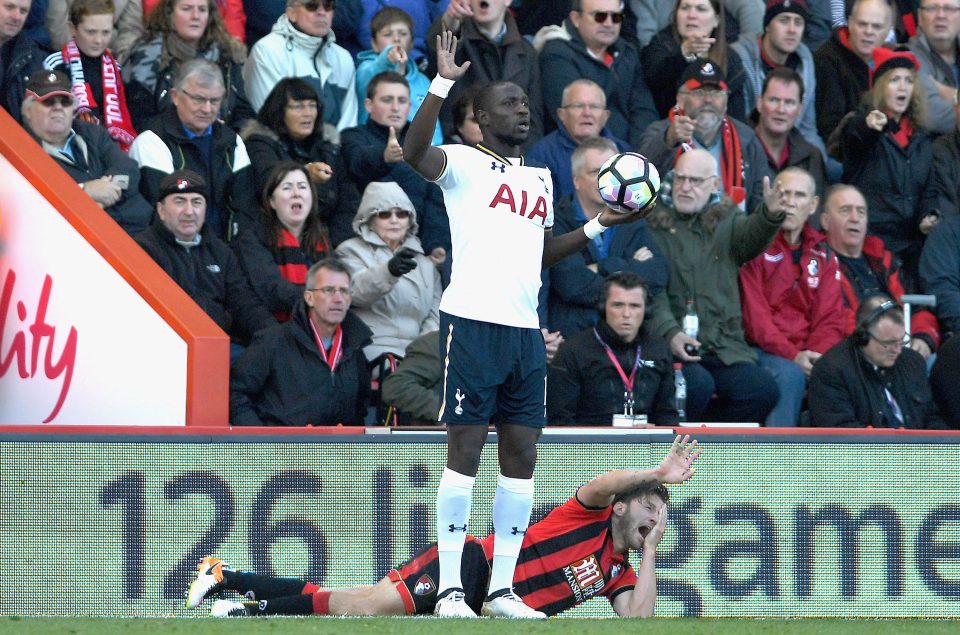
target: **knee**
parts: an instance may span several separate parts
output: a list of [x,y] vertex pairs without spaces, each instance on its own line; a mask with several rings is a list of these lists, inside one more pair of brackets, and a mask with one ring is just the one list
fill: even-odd
[[478,470],[482,451],[486,437],[486,427],[468,428],[457,427],[448,429],[447,438],[447,466],[454,471],[470,476],[475,476]]

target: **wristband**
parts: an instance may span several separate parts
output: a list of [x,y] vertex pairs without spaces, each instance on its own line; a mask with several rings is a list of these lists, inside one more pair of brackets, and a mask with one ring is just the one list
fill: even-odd
[[435,76],[430,85],[428,92],[437,96],[445,100],[450,90],[455,83],[455,80],[445,78],[439,75]]
[[604,232],[608,227],[601,224],[599,220],[599,213],[598,215],[586,223],[583,227],[584,233],[589,240],[592,240]]

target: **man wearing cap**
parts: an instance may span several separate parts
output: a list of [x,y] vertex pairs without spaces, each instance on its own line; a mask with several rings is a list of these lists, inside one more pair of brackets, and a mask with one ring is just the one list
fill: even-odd
[[256,214],[258,197],[247,151],[241,138],[218,117],[225,93],[223,74],[217,65],[203,58],[197,58],[180,65],[171,94],[171,101],[134,141],[129,154],[141,166],[141,192],[148,201],[160,200],[159,185],[166,176],[178,169],[190,169],[202,175],[211,186],[207,202],[207,224],[215,236],[225,240],[234,236],[241,226],[259,224]]
[[722,189],[736,204],[749,213],[763,201],[763,177],[772,177],[763,148],[753,131],[748,125],[726,114],[728,87],[722,70],[709,60],[698,60],[688,65],[683,74],[676,98],[676,105],[666,118],[652,124],[643,132],[638,150],[654,163],[662,175],[670,170],[681,153],[690,148],[702,148],[714,157],[719,167]]
[[910,40],[908,45],[920,63],[920,76],[926,92],[930,131],[944,135],[953,131],[957,121],[953,108],[960,85],[960,0],[921,0],[918,10],[918,32]]
[[763,20],[763,34],[747,33],[730,47],[740,56],[746,76],[744,83],[744,102],[749,110],[757,103],[762,91],[767,73],[776,68],[786,67],[798,72],[802,82],[800,89],[802,100],[796,126],[802,136],[825,154],[825,146],[817,131],[814,104],[816,85],[815,69],[812,52],[802,41],[809,14],[806,0],[768,0]]
[[822,139],[827,140],[845,115],[859,105],[862,95],[869,87],[869,73],[872,63],[871,57],[874,49],[882,45],[892,23],[892,10],[886,0],[855,0],[846,26],[835,31],[830,40],[814,53],[816,83],[815,108],[818,130]]
[[136,235],[147,228],[153,215],[151,207],[138,191],[140,176],[138,165],[118,147],[104,127],[74,119],[74,99],[69,78],[59,71],[39,70],[31,75],[21,107],[24,127],[71,178],[129,234]]
[[291,319],[278,327],[260,333],[233,365],[231,372],[231,424],[249,426],[303,426],[362,425],[370,402],[370,373],[362,347],[370,344],[372,333],[361,319],[349,312],[351,301],[351,277],[345,265],[334,257],[316,262],[307,273],[303,299],[295,305]]
[[562,92],[574,80],[582,78],[591,79],[604,88],[606,104],[610,114],[607,124],[612,134],[636,146],[644,129],[658,118],[652,94],[647,84],[637,48],[627,39],[620,37],[624,9],[621,0],[575,0],[563,25],[566,37],[558,37],[545,43],[540,54],[540,65],[543,82],[543,104],[549,114],[559,123],[558,113],[564,105]]
[[31,7],[31,0],[3,0],[0,4],[0,105],[19,122],[21,122],[21,106],[28,79],[32,73],[43,68],[44,55],[34,40],[22,31]]
[[156,204],[157,216],[149,228],[136,237],[137,242],[157,263],[231,338],[233,342],[242,343],[258,331],[276,324],[275,318],[258,302],[256,295],[247,282],[232,250],[204,224],[209,193],[205,180],[192,170],[177,170],[163,178],[159,185],[159,199]]

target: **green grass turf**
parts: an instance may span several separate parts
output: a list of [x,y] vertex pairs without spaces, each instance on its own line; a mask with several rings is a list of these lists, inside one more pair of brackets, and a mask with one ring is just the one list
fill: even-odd
[[0,634],[35,635],[195,635],[308,635],[319,634],[352,635],[459,635],[489,635],[552,634],[621,635],[629,631],[641,635],[780,635],[836,634],[841,635],[899,635],[960,633],[960,621],[909,620],[781,619],[680,619],[622,620],[551,619],[545,622],[523,622],[500,620],[439,620],[431,618],[290,618],[249,619],[177,618],[162,619],[58,618],[32,618],[0,617]]

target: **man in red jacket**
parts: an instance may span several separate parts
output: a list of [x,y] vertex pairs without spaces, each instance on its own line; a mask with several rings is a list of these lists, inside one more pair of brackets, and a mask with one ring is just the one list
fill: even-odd
[[[877,295],[887,295],[899,303],[904,290],[899,277],[900,263],[885,247],[881,239],[867,235],[868,210],[865,198],[855,186],[842,184],[831,187],[827,192],[821,216],[821,225],[826,235],[829,246],[836,252],[840,267],[844,315],[844,335],[850,335],[856,327],[855,314],[861,303],[867,298]],[[935,351],[940,342],[940,328],[935,316],[930,311],[922,310],[914,313],[912,317],[910,346],[926,359]]]
[[766,426],[798,426],[807,379],[817,359],[842,339],[844,324],[841,289],[837,258],[825,242],[825,237],[806,223],[819,203],[814,179],[808,171],[795,167],[781,171],[775,179],[782,195],[779,203],[786,213],[782,228],[766,251],[740,269],[740,280],[744,328],[747,340],[758,348],[759,364],[773,375],[780,389],[780,399],[765,421]]

